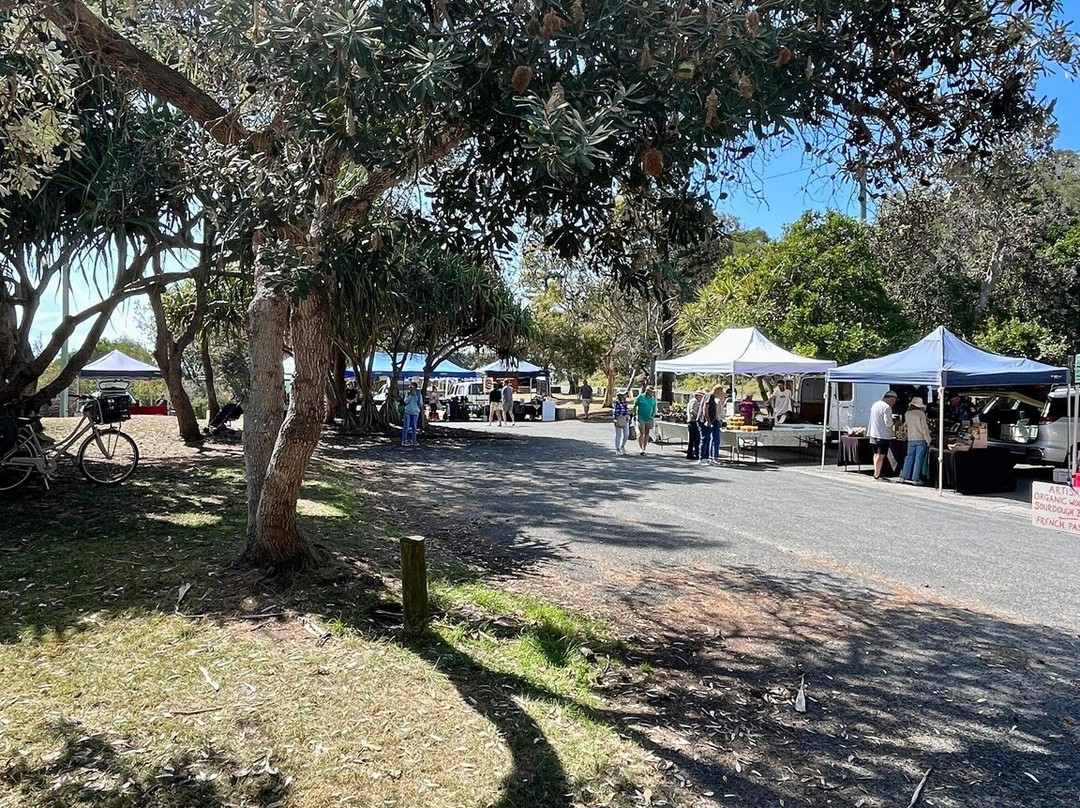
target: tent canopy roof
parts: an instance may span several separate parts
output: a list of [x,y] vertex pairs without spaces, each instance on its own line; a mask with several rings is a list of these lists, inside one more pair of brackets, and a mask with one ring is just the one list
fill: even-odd
[[940,326],[907,349],[883,357],[861,361],[829,371],[829,380],[839,382],[869,382],[956,387],[976,387],[998,385],[1045,384],[1064,383],[1067,377],[1067,370],[1027,359],[1010,357],[981,350]]
[[512,358],[508,360],[498,360],[478,369],[477,374],[491,376],[510,376],[522,378],[531,378],[547,374],[545,369],[522,360]]
[[[431,378],[472,378],[478,375],[477,371],[465,369],[447,360],[436,365],[431,374]],[[401,373],[402,378],[406,378],[423,376],[426,358],[418,355],[407,355],[402,366]],[[388,377],[393,375],[393,361],[389,353],[382,352],[375,352],[372,368],[372,375],[378,377]],[[295,373],[295,360],[291,357],[286,357],[283,362],[284,375],[290,379]],[[353,371],[349,368],[344,375],[348,379],[353,378]]]
[[834,361],[806,358],[788,351],[774,344],[755,328],[731,328],[725,330],[707,345],[685,356],[656,362],[656,371],[680,374],[700,373],[722,375],[738,374],[744,375],[792,374],[823,373],[837,365]]
[[97,360],[84,366],[78,375],[84,378],[141,379],[161,378],[161,373],[159,368],[136,359],[116,349]]

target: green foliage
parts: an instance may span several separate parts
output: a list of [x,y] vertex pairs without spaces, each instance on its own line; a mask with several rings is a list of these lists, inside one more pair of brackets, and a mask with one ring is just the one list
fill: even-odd
[[1050,363],[1064,363],[1070,352],[1070,342],[1040,321],[1014,317],[1002,319],[995,315],[991,315],[974,338],[975,344],[987,350],[1011,356],[1026,357]]
[[807,214],[785,229],[782,238],[725,260],[711,283],[681,313],[678,327],[688,348],[703,345],[726,327],[755,326],[780,344],[796,352],[846,362],[877,355],[902,346],[911,335],[909,325],[887,293],[885,274],[871,254],[868,227],[835,212],[823,215]]

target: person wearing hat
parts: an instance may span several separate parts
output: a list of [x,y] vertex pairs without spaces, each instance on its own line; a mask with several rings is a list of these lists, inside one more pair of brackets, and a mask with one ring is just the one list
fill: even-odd
[[922,476],[923,463],[931,441],[931,435],[925,413],[925,404],[922,398],[914,397],[911,401],[905,417],[905,422],[907,427],[908,447],[900,477],[901,482],[917,485],[923,485]]
[[698,460],[701,437],[701,432],[699,423],[704,395],[704,390],[697,390],[687,403],[686,414],[688,433],[688,446],[686,455],[687,459]]
[[634,404],[634,413],[638,423],[638,441],[641,455],[646,454],[646,449],[650,441],[650,433],[654,423],[657,401],[654,394],[654,389],[653,385],[648,385],[642,394],[637,397]]
[[613,421],[615,429],[615,455],[626,455],[625,446],[629,436],[630,414],[626,399],[626,391],[618,391],[613,410]]
[[890,389],[882,399],[874,403],[871,408],[867,434],[874,451],[874,479],[885,479],[882,475],[893,434],[893,408],[898,398],[897,393]]

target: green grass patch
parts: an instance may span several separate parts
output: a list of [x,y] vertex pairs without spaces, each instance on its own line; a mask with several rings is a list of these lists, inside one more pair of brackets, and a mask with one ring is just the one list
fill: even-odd
[[142,468],[130,483],[108,490],[67,478],[48,493],[29,488],[0,504],[0,804],[6,808],[107,806],[111,808],[217,808],[233,806],[503,806],[588,805],[628,805],[657,779],[643,750],[621,737],[606,719],[592,683],[617,660],[619,650],[602,625],[558,607],[490,585],[453,569],[434,572],[431,594],[440,612],[431,632],[415,640],[399,637],[378,614],[393,611],[395,542],[402,527],[380,521],[385,510],[339,469],[315,471],[302,492],[301,527],[331,557],[325,569],[287,589],[232,566],[244,543],[244,475],[233,465],[163,464]]

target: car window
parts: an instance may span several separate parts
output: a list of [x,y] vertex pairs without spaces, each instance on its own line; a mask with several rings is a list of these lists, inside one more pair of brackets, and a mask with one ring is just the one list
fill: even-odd
[[1068,408],[1067,397],[1062,396],[1060,397],[1053,397],[1047,400],[1043,410],[1042,417],[1047,418],[1058,418],[1067,417],[1068,413]]

